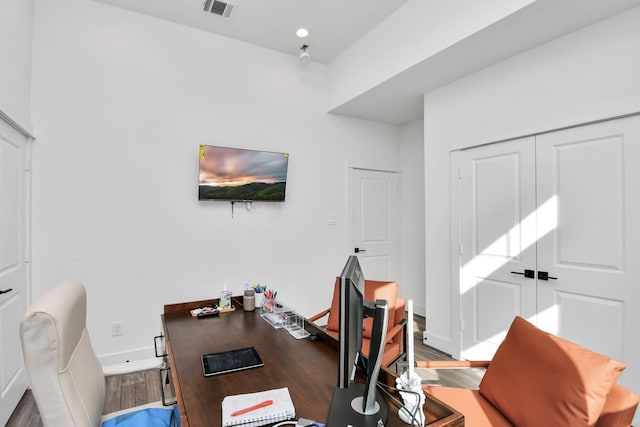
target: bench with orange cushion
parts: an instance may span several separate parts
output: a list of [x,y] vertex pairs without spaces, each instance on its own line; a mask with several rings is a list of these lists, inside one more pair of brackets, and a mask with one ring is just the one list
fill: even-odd
[[492,361],[476,362],[463,361],[459,362],[419,361],[416,367],[441,369],[447,368],[482,367],[487,368],[478,390],[423,385],[424,390],[465,415],[465,427],[550,426],[566,426],[627,427],[631,425],[640,397],[635,393],[615,383],[626,365],[607,357],[593,352],[568,341],[541,330],[520,317],[516,317]]

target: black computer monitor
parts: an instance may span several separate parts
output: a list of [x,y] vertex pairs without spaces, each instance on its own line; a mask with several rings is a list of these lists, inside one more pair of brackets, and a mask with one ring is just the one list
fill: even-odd
[[[383,398],[376,393],[376,383],[380,369],[388,321],[388,304],[386,300],[366,301],[364,297],[364,276],[357,257],[350,256],[339,278],[339,353],[338,380],[331,404],[326,427],[333,427],[349,425],[367,427],[371,427],[386,423],[388,411],[387,405]],[[365,317],[373,317],[373,323],[369,354],[365,364],[365,381],[357,381],[356,373],[361,357],[363,322]]]

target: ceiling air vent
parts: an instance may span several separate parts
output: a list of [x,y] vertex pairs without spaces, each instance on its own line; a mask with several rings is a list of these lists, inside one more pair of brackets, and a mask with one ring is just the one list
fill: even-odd
[[216,15],[228,18],[231,14],[236,5],[233,3],[227,1],[217,0],[204,0],[204,12],[210,13]]

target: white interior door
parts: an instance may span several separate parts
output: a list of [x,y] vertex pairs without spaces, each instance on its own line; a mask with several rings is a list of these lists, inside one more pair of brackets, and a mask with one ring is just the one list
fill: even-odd
[[358,255],[359,260],[366,278],[374,280],[399,280],[399,180],[398,173],[351,168],[350,218],[351,230],[351,253]]
[[[470,359],[490,359],[516,313],[548,331],[628,364],[619,382],[633,390],[640,390],[640,343],[635,329],[640,322],[640,289],[635,269],[640,257],[640,117],[636,116],[544,134],[531,138],[464,150],[461,154],[461,217],[462,263],[460,273],[462,331],[461,356]],[[525,269],[535,270],[535,279],[512,275]]]
[[533,138],[529,137],[500,144],[494,144],[463,151],[461,161],[461,214],[462,228],[460,285],[461,289],[462,346],[461,357],[468,359],[483,359],[493,354],[504,338],[507,329],[516,315],[535,320],[536,298],[535,279],[528,277],[535,273],[535,180],[535,156]]
[[28,187],[26,167],[26,154],[29,148],[29,141],[23,136],[0,119],[0,426],[5,424],[27,387],[27,378],[23,366],[19,336],[19,323],[26,309],[29,272],[25,257],[28,249]]
[[640,117],[633,117],[565,130],[536,137],[538,168],[538,203],[549,207],[538,215],[539,229],[547,231],[538,236],[537,264],[539,273],[546,272],[554,279],[538,281],[538,318],[540,327],[595,351],[625,362],[628,366],[619,381],[636,392],[640,390],[640,343],[636,329],[640,321],[639,311],[640,293],[636,268],[640,259],[640,174],[638,164],[640,160]]

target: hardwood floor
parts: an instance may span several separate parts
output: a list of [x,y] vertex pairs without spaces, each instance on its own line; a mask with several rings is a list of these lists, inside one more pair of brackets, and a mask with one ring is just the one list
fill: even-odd
[[[103,414],[125,409],[144,404],[161,400],[160,387],[158,368],[126,374],[106,377],[106,396]],[[25,393],[5,427],[43,427],[31,390],[29,389]]]
[[[143,371],[106,377],[106,394],[104,414],[147,403],[161,400],[160,389],[160,380],[157,369]],[[468,388],[477,388],[483,374],[483,369],[445,370],[417,369],[418,374],[422,377],[423,384],[439,385]],[[5,427],[43,427],[31,390],[27,390]],[[450,356],[441,352],[422,343],[422,335],[425,325],[425,319],[417,316],[414,321],[414,348],[416,360],[451,360]],[[392,364],[392,369],[396,368]]]
[[[451,369],[447,370],[419,369],[415,370],[421,378],[423,384],[436,385],[462,388],[477,389],[486,369],[476,368],[470,369]],[[420,316],[414,316],[414,350],[415,360],[453,360],[449,355],[429,346],[423,344],[422,339],[422,334],[425,329],[425,319]]]
[[42,427],[43,425],[31,391],[29,388],[23,396],[8,421],[5,427]]

